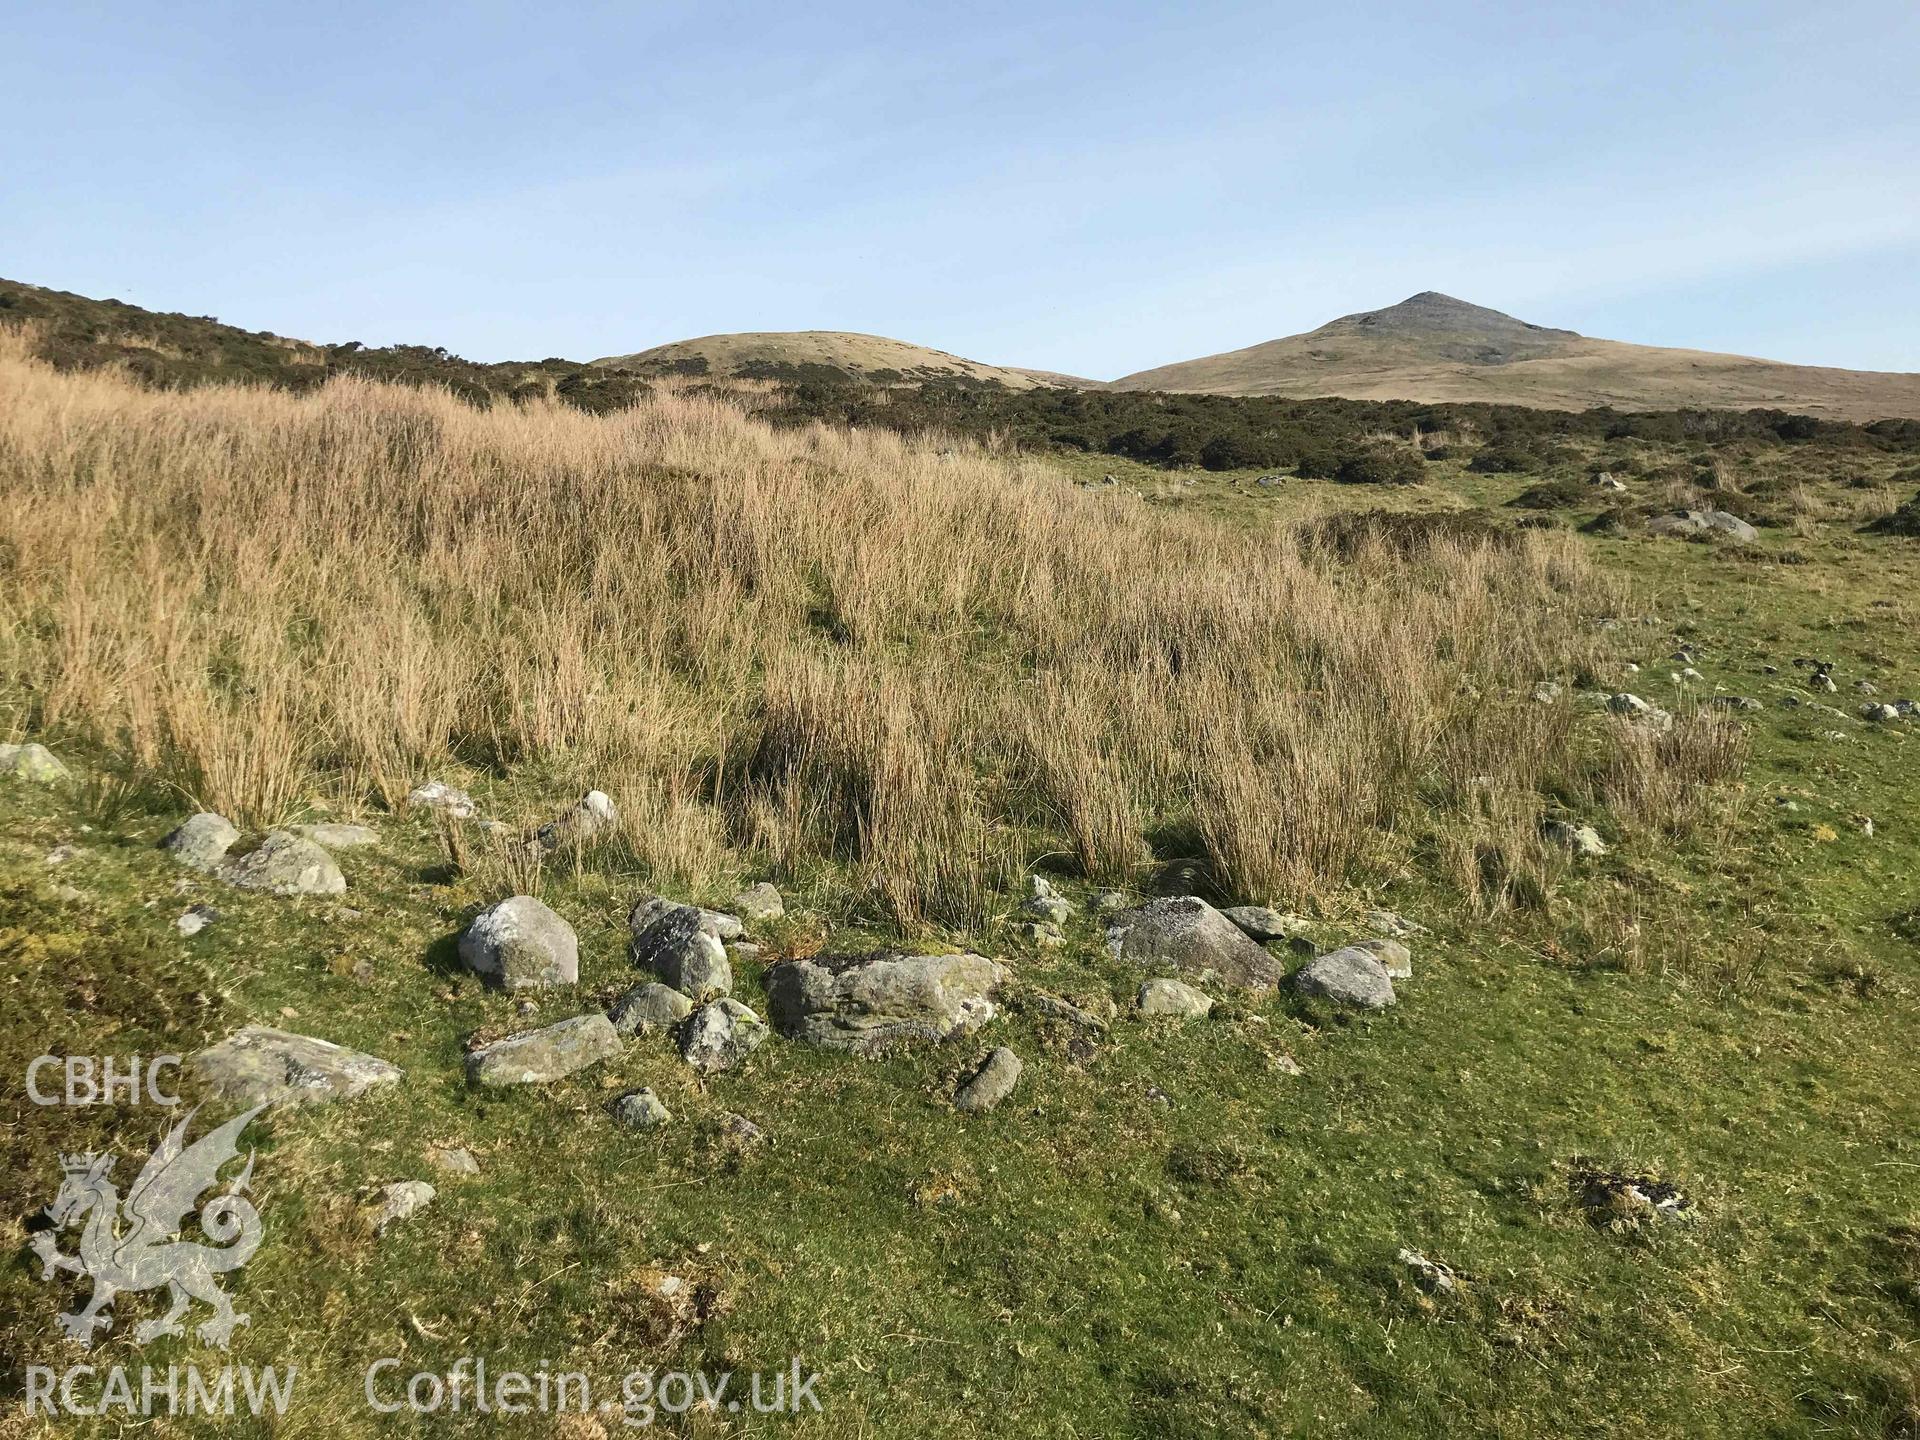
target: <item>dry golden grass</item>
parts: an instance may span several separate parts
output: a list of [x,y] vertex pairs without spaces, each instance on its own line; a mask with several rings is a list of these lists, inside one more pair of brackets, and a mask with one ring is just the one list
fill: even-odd
[[1137,879],[1150,858],[1200,860],[1223,891],[1291,903],[1403,860],[1438,829],[1531,856],[1543,788],[1577,783],[1567,718],[1519,698],[1538,676],[1579,674],[1602,662],[1590,616],[1615,602],[1565,537],[1357,531],[1338,547],[1075,490],[1047,466],[869,432],[770,430],[723,401],[670,388],[620,415],[593,418],[544,401],[478,412],[445,395],[342,379],[306,397],[249,388],[148,392],[112,375],[57,375],[9,344],[0,356],[0,705],[0,725],[88,735],[127,764],[244,823],[270,823],[309,805],[394,805],[421,779],[461,768],[535,777],[559,797],[593,784],[622,803],[629,849],[650,872],[688,884],[755,865],[841,866],[877,909],[906,924],[980,925],[1023,865],[1058,851],[1104,882]]

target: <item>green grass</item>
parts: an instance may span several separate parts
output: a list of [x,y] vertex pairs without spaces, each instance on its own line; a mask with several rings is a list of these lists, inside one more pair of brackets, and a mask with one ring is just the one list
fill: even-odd
[[[1060,952],[996,941],[1027,986],[1120,1005],[1112,1031],[1090,1048],[1064,1024],[1018,1008],[959,1046],[867,1063],[770,1041],[743,1069],[700,1083],[659,1037],[559,1086],[478,1094],[460,1078],[464,1037],[565,1018],[632,982],[623,919],[642,879],[594,867],[550,877],[545,896],[581,933],[581,994],[543,997],[533,1018],[457,971],[450,940],[487,895],[448,873],[430,826],[381,816],[382,847],[340,854],[351,888],[342,901],[274,901],[187,876],[152,846],[179,813],[70,791],[0,788],[0,1072],[8,1075],[4,1212],[19,1259],[0,1275],[9,1410],[27,1365],[221,1363],[195,1341],[131,1344],[151,1297],[123,1299],[115,1333],[90,1357],[57,1338],[52,1319],[80,1290],[39,1283],[24,1254],[24,1220],[53,1194],[60,1150],[118,1148],[123,1185],[165,1120],[157,1111],[35,1110],[18,1083],[34,1053],[187,1051],[254,1019],[368,1049],[407,1068],[406,1084],[351,1103],[262,1118],[255,1180],[268,1240],[229,1287],[252,1317],[230,1358],[302,1371],[284,1435],[415,1433],[415,1422],[364,1411],[361,1374],[382,1355],[438,1372],[463,1355],[614,1380],[629,1369],[818,1369],[824,1415],[787,1427],[725,1414],[679,1425],[686,1433],[868,1435],[1912,1435],[1920,1425],[1919,1048],[1920,851],[1908,731],[1779,708],[1797,654],[1839,661],[1837,707],[1856,710],[1852,680],[1920,695],[1915,546],[1833,525],[1745,550],[1630,537],[1585,542],[1632,580],[1644,623],[1619,634],[1644,696],[1672,702],[1666,654],[1688,640],[1709,683],[1758,698],[1749,775],[1690,837],[1610,835],[1616,853],[1572,877],[1550,912],[1477,918],[1420,871],[1323,917],[1323,941],[1360,934],[1352,916],[1375,899],[1430,925],[1396,1010],[1357,1019],[1288,997],[1225,1005],[1206,1022],[1146,1025],[1128,1014],[1134,985],[1083,917]],[[1540,479],[1437,468],[1433,485],[1381,492],[1300,480],[1270,491],[1090,458],[1069,465],[1082,479],[1112,472],[1161,503],[1277,517],[1380,503],[1411,509],[1494,507]],[[1587,1162],[1669,1177],[1695,1199],[1692,1223],[1605,1229],[1572,1200],[1569,1168]],[[952,1085],[998,1042],[1028,1061],[1013,1100],[982,1118],[952,1112]],[[377,1185],[409,1177],[440,1186],[437,1203],[376,1241],[358,1217]],[[829,874],[790,890],[791,933],[858,939]],[[678,1119],[656,1135],[622,1132],[600,1108],[610,1095],[652,1085]],[[1406,1245],[1454,1268],[1460,1292],[1430,1298],[1394,1258]],[[423,1153],[435,1141],[470,1146],[483,1167],[473,1180],[439,1174]],[[466,1417],[436,1430],[549,1434],[552,1424]],[[223,910],[215,928],[183,942],[173,918],[199,900]],[[742,1150],[720,1128],[730,1112],[763,1126],[772,1145]],[[691,1313],[653,1293],[662,1273],[692,1282]],[[487,793],[490,813],[535,814],[528,792]],[[1637,961],[1622,960],[1618,917],[1641,915]],[[744,966],[735,993],[755,1003],[759,976]],[[43,856],[64,842],[82,853],[52,869]]]

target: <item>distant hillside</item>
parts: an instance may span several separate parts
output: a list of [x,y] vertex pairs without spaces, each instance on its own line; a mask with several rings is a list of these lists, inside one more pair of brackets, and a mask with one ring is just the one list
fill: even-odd
[[1224,394],[1506,404],[1574,411],[1604,406],[1620,410],[1665,410],[1683,407],[1790,410],[1828,418],[1863,421],[1888,417],[1920,417],[1920,375],[1802,366],[1709,352],[1651,347],[1585,337],[1571,331],[1542,327],[1432,291],[1384,309],[1342,317],[1313,331],[1209,357],[1139,372],[1112,382],[1110,389]]
[[641,375],[674,374],[731,378],[789,380],[851,380],[882,384],[912,384],[947,381],[995,383],[1017,391],[1045,386],[1090,387],[1093,382],[1047,372],[995,366],[886,337],[832,331],[801,331],[721,334],[674,342],[634,354],[610,357],[593,362],[597,366],[631,371]]

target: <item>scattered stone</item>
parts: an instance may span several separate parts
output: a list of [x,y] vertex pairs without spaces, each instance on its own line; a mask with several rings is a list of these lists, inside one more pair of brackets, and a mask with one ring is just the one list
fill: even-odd
[[1609,854],[1609,848],[1595,829],[1589,825],[1549,817],[1541,822],[1540,830],[1544,839],[1579,858],[1597,858]]
[[1022,1073],[1023,1063],[1009,1048],[997,1047],[987,1058],[975,1074],[961,1087],[954,1100],[955,1108],[964,1113],[981,1113],[993,1109],[1010,1095]]
[[1274,1068],[1284,1075],[1291,1077],[1299,1077],[1304,1075],[1304,1070],[1290,1054],[1282,1054],[1273,1061]]
[[1820,693],[1836,693],[1838,688],[1831,675],[1821,670],[1808,678],[1808,688]]
[[1536,684],[1531,691],[1531,699],[1537,703],[1548,704],[1559,699],[1563,693],[1563,686],[1557,682],[1543,681]]
[[767,1038],[767,1026],[753,1010],[731,998],[723,998],[701,1007],[684,1024],[680,1033],[680,1051],[683,1059],[700,1075],[710,1075],[729,1070],[747,1058]]
[[706,913],[694,907],[675,905],[663,912],[636,935],[630,951],[635,962],[649,967],[669,985],[699,1004],[729,993],[732,987],[731,969],[724,946],[709,927]]
[[255,850],[223,864],[218,871],[219,878],[239,888],[257,890],[282,897],[342,894],[347,883],[331,856],[312,841],[284,830],[273,830]]
[[1393,980],[1403,980],[1412,978],[1412,959],[1410,949],[1395,938],[1372,938],[1355,942],[1353,947],[1371,952],[1380,960],[1389,978]]
[[458,951],[463,965],[505,990],[576,984],[578,977],[578,940],[571,926],[545,903],[531,896],[517,895],[493,905],[476,916],[458,941]]
[[210,873],[217,869],[240,836],[238,829],[222,816],[209,812],[202,812],[192,816],[169,834],[162,842],[162,848],[168,851],[177,862],[204,873]]
[[378,833],[369,827],[358,824],[326,822],[291,826],[291,831],[329,850],[374,846],[379,840]]
[[1171,1108],[1173,1103],[1171,1096],[1163,1088],[1156,1084],[1149,1084],[1143,1094],[1149,1102],[1166,1108]]
[[1294,988],[1303,994],[1323,996],[1340,1004],[1367,1009],[1381,1009],[1395,1004],[1397,999],[1392,982],[1381,959],[1370,951],[1356,947],[1346,947],[1318,957],[1301,968],[1293,977]]
[[1400,1263],[1413,1271],[1416,1284],[1431,1294],[1451,1294],[1457,1289],[1453,1271],[1444,1264],[1432,1260],[1417,1251],[1402,1247],[1398,1250],[1397,1258]]
[[758,961],[764,953],[761,945],[753,942],[741,940],[728,943],[725,948],[730,961]]
[[[638,901],[629,913],[629,931],[637,940],[659,921],[675,911],[692,910],[699,916],[702,930],[723,942],[744,937],[745,928],[739,916],[686,905],[658,896],[647,896]],[[650,963],[639,953],[635,953],[635,962],[642,964]]]
[[1895,705],[1886,703],[1870,702],[1861,707],[1860,713],[1863,718],[1871,722],[1882,723],[1895,721],[1901,718],[1901,713]]
[[1279,962],[1206,901],[1192,895],[1156,899],[1112,916],[1106,936],[1115,958],[1150,968],[1169,967],[1186,974],[1248,989],[1270,989],[1277,985],[1283,973]]
[[1204,1019],[1213,1009],[1214,1001],[1201,991],[1180,981],[1168,978],[1149,980],[1139,988],[1136,1003],[1141,1014],[1186,1019]]
[[447,1174],[463,1177],[474,1177],[480,1174],[480,1163],[470,1150],[464,1147],[454,1147],[435,1145],[428,1148],[427,1155],[429,1162]]
[[1576,1165],[1569,1174],[1569,1188],[1576,1202],[1585,1209],[1591,1221],[1605,1228],[1628,1227],[1649,1216],[1668,1222],[1694,1219],[1692,1201],[1672,1182],[1653,1176]]
[[616,1031],[624,1036],[676,1029],[695,1009],[693,1002],[680,992],[661,982],[645,982],[628,990],[615,1001],[608,1013]]
[[744,1149],[770,1143],[770,1139],[762,1128],[742,1115],[729,1113],[723,1117],[720,1127],[722,1135],[734,1147]]
[[1220,911],[1223,915],[1251,939],[1260,942],[1305,940],[1311,924],[1302,917],[1259,906],[1236,906]]
[[1086,1029],[1096,1031],[1105,1031],[1113,1012],[1112,1002],[1103,997],[1098,1003],[1107,1011],[1104,1016],[1096,1014],[1061,997],[1041,992],[1036,992],[1021,998],[1019,1008]]
[[1615,493],[1624,492],[1628,489],[1625,483],[1609,473],[1603,473],[1594,477],[1591,483],[1597,488]]
[[1659,534],[1706,535],[1721,533],[1749,543],[1758,539],[1758,532],[1751,524],[1723,510],[1695,510],[1687,509],[1656,517],[1646,522],[1649,532]]
[[900,1045],[938,1042],[971,1034],[994,1016],[997,991],[1010,977],[1005,966],[977,954],[913,955],[880,950],[868,955],[818,956],[777,966],[765,977],[773,1024],[783,1035],[814,1045],[870,1057]]
[[619,1054],[622,1041],[605,1014],[595,1013],[576,1017],[549,1026],[512,1035],[475,1050],[466,1057],[469,1083],[490,1087],[553,1082]]
[[455,819],[471,819],[478,813],[476,804],[466,792],[436,780],[423,784],[409,793],[407,803],[410,808],[440,811]]
[[1407,937],[1428,934],[1427,928],[1395,912],[1382,909],[1371,909],[1365,912],[1363,919],[1368,928],[1378,933],[1398,937]]
[[218,1098],[244,1105],[270,1103],[305,1104],[355,1098],[374,1086],[398,1082],[404,1075],[398,1067],[375,1057],[319,1039],[261,1026],[247,1026],[223,1041],[191,1058],[190,1072]]
[[1032,897],[1023,907],[1023,913],[1055,927],[1065,923],[1074,914],[1074,908],[1070,901],[1056,895]]
[[35,743],[18,744],[0,744],[0,773],[33,783],[50,784],[68,780],[72,777],[66,766],[41,744]]
[[176,919],[175,927],[183,938],[189,938],[201,932],[220,918],[220,912],[212,906],[202,904],[191,907]]
[[651,1088],[640,1088],[626,1092],[609,1102],[607,1108],[617,1121],[631,1129],[647,1130],[666,1125],[673,1120],[672,1114]]
[[1097,914],[1110,914],[1127,908],[1131,903],[1130,898],[1122,892],[1115,890],[1103,890],[1096,894],[1092,902],[1092,907]]
[[1673,722],[1671,714],[1636,695],[1624,692],[1610,695],[1607,700],[1607,707],[1614,714],[1624,716],[1663,731],[1670,728]]
[[1735,695],[1717,695],[1710,698],[1708,703],[1720,708],[1746,712],[1756,711],[1763,708],[1761,701],[1751,697]]
[[1056,948],[1066,944],[1066,937],[1057,925],[1047,922],[1037,922],[1022,926],[1020,930],[1021,937],[1030,943],[1041,948]]
[[552,850],[575,844],[585,844],[597,839],[618,828],[618,813],[613,801],[603,792],[596,790],[589,792],[563,815],[540,827],[533,838],[536,846],[543,850]]
[[738,914],[748,925],[783,919],[785,913],[783,897],[777,888],[768,882],[762,881],[737,894],[732,901]]
[[424,1181],[412,1180],[387,1184],[380,1192],[380,1203],[374,1222],[375,1236],[382,1236],[395,1224],[424,1208],[436,1198],[437,1192],[434,1186]]

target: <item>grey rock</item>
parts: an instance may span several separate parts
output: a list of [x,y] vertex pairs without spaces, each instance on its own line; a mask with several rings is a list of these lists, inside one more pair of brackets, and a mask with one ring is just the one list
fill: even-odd
[[461,936],[457,946],[463,965],[503,989],[512,990],[576,984],[578,977],[578,942],[572,927],[538,898],[521,895],[505,899],[478,914]]
[[623,1035],[644,1034],[675,1029],[694,1011],[694,1003],[680,992],[661,982],[646,982],[630,989],[618,998],[608,1012],[616,1031]]
[[1279,962],[1212,906],[1195,896],[1163,897],[1112,916],[1106,935],[1115,958],[1148,968],[1171,968],[1181,973],[1249,989],[1270,989],[1277,985],[1283,973]]
[[721,1135],[734,1147],[744,1149],[770,1143],[769,1138],[763,1128],[741,1115],[729,1112],[723,1118],[720,1124]]
[[1393,911],[1381,909],[1371,909],[1365,912],[1363,918],[1368,928],[1380,934],[1398,937],[1418,936],[1428,933],[1426,927]]
[[1108,1026],[1113,1010],[1112,1002],[1103,998],[1092,1003],[1104,1009],[1104,1015],[1055,995],[1036,992],[1020,998],[1019,1008],[1089,1030],[1104,1031]]
[[435,1167],[450,1175],[470,1178],[480,1175],[480,1163],[470,1150],[465,1147],[435,1145],[428,1148],[427,1158]]
[[1450,1268],[1425,1256],[1419,1252],[1403,1247],[1397,1253],[1398,1262],[1413,1272],[1415,1281],[1422,1289],[1435,1294],[1451,1294],[1456,1288],[1455,1278]]
[[[738,939],[745,935],[745,928],[738,916],[688,905],[658,896],[646,896],[636,903],[628,914],[629,931],[637,941],[658,922],[677,911],[692,910],[700,919],[700,928],[715,938],[724,941]],[[636,963],[644,964],[651,963],[639,949],[634,956]]]
[[218,871],[219,878],[239,888],[256,890],[282,897],[342,894],[346,888],[346,881],[331,856],[313,841],[283,830],[274,830],[252,851],[224,863]]
[[607,1108],[617,1121],[630,1128],[638,1130],[650,1130],[668,1124],[673,1120],[672,1114],[651,1088],[641,1088],[626,1092],[609,1102]]
[[1251,939],[1261,942],[1306,938],[1311,927],[1310,922],[1299,916],[1260,906],[1235,906],[1220,911],[1223,915]]
[[1040,921],[1057,927],[1072,917],[1074,908],[1070,901],[1056,895],[1032,897],[1023,907],[1023,913]]
[[1541,822],[1540,830],[1543,838],[1579,858],[1599,858],[1609,853],[1609,848],[1596,830],[1590,825],[1549,817]]
[[1368,950],[1347,946],[1316,958],[1301,968],[1293,977],[1294,988],[1304,994],[1322,996],[1344,1005],[1368,1009],[1378,1009],[1393,1005],[1397,1000],[1391,980],[1380,958]]
[[277,1103],[297,1105],[355,1098],[375,1086],[399,1082],[404,1073],[397,1067],[375,1057],[319,1039],[261,1026],[248,1026],[192,1058],[189,1071],[216,1097],[242,1105]]
[[770,883],[762,881],[737,894],[733,900],[736,913],[748,924],[779,920],[785,916],[784,900],[777,888]]
[[1725,534],[1739,540],[1750,542],[1758,539],[1758,532],[1752,525],[1724,510],[1680,510],[1668,514],[1654,517],[1647,522],[1648,532],[1658,534],[1698,535]]
[[320,823],[293,825],[291,831],[329,850],[367,847],[377,845],[379,838],[377,832],[364,825],[346,823],[325,822]]
[[878,1055],[895,1046],[939,1042],[973,1033],[996,1014],[995,997],[1010,976],[1003,965],[972,952],[927,956],[884,951],[860,956],[819,956],[776,966],[766,977],[772,1023],[785,1036],[818,1046],[866,1056]]
[[1894,721],[1901,718],[1901,711],[1894,704],[1871,702],[1862,706],[1860,711],[1862,718],[1872,722],[1881,723]]
[[0,774],[33,783],[50,784],[68,780],[72,777],[66,766],[39,743],[11,744],[0,744]]
[[731,992],[732,973],[724,946],[710,928],[705,913],[691,906],[675,905],[657,913],[658,917],[637,934],[630,949],[635,962],[652,969],[665,983],[697,1002],[703,1002]]
[[410,808],[440,811],[456,819],[469,819],[477,814],[477,807],[468,793],[436,780],[423,784],[409,793],[407,803]]
[[512,1035],[474,1051],[466,1057],[469,1083],[490,1087],[553,1082],[619,1054],[622,1042],[606,1015],[595,1013],[572,1018],[549,1026]]
[[1049,922],[1037,922],[1022,926],[1019,933],[1023,939],[1040,948],[1054,948],[1062,946],[1066,943],[1066,937],[1056,924]]
[[238,829],[222,816],[209,812],[202,812],[192,816],[169,834],[161,843],[177,862],[199,871],[209,873],[217,869],[240,836]]
[[1381,962],[1389,978],[1395,980],[1411,979],[1413,973],[1411,952],[1407,946],[1397,939],[1388,937],[1364,939],[1355,942],[1353,947],[1365,950],[1375,955]]
[[753,1010],[731,998],[724,998],[701,1007],[683,1024],[679,1039],[681,1056],[698,1074],[709,1075],[730,1070],[748,1057],[768,1036],[767,1026]]
[[411,1180],[387,1184],[380,1192],[378,1209],[374,1221],[375,1235],[383,1235],[394,1225],[424,1208],[436,1198],[437,1192],[434,1186],[424,1181]]
[[1092,902],[1092,909],[1099,914],[1110,914],[1126,909],[1132,903],[1127,895],[1117,890],[1102,890],[1095,895]]
[[1531,693],[1531,697],[1535,702],[1544,704],[1551,703],[1560,698],[1563,692],[1563,688],[1559,683],[1550,681],[1541,681],[1534,686]]
[[1186,1019],[1205,1018],[1212,1010],[1214,1001],[1199,990],[1180,981],[1168,978],[1158,978],[1145,983],[1139,988],[1136,1003],[1141,1014]]
[[1023,1062],[1007,1047],[999,1047],[992,1052],[978,1070],[960,1089],[955,1097],[955,1108],[964,1113],[980,1113],[993,1109],[1010,1095],[1022,1074]]
[[1755,698],[1736,695],[1717,695],[1710,698],[1709,703],[1719,708],[1745,712],[1757,711],[1763,708],[1762,702]]
[[1661,731],[1671,728],[1673,721],[1671,713],[1655,706],[1634,694],[1622,692],[1608,696],[1606,703],[1611,712]]

